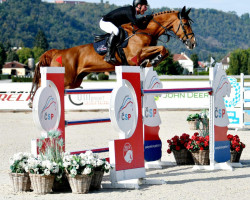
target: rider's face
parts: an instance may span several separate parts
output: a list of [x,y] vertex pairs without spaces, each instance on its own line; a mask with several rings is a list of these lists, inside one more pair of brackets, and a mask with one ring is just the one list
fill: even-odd
[[139,14],[143,15],[147,9],[147,5],[144,5],[138,4],[136,8],[137,14]]

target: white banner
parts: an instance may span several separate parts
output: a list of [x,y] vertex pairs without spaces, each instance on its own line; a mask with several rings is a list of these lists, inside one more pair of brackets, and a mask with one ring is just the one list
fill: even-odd
[[[171,93],[163,94],[159,97],[156,97],[156,101],[158,109],[194,109],[209,108],[209,94],[206,92],[194,92],[192,93]],[[31,83],[0,83],[0,110],[32,110],[28,107],[29,97],[29,92],[31,88]],[[110,94],[90,94],[68,95],[65,96],[65,106],[66,110],[100,110],[109,108]],[[190,88],[209,87],[208,81],[162,81],[163,85],[163,88]],[[111,89],[115,86],[116,82],[101,82],[84,82],[81,86],[85,89],[92,89],[111,88]],[[250,100],[250,92],[245,93],[245,98]],[[248,104],[246,102],[245,107],[250,107]],[[250,85],[250,84],[246,83],[245,85]]]

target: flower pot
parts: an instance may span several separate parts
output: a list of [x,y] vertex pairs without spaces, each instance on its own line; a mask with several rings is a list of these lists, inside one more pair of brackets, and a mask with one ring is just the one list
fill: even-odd
[[52,189],[54,181],[55,176],[53,175],[49,175],[33,174],[30,173],[29,176],[30,176],[31,184],[33,189],[36,194],[46,194],[52,192]]
[[192,152],[191,152],[195,165],[208,165],[210,164],[209,155],[209,150],[198,150],[200,151]]
[[176,162],[177,165],[193,165],[194,163],[191,153],[186,149],[182,149],[179,151],[173,150],[173,152]]
[[75,177],[71,177],[70,173],[69,175],[68,173],[67,176],[72,192],[72,193],[79,194],[88,193],[90,187],[92,176],[84,175],[76,175]]
[[229,161],[234,162],[239,162],[240,161],[241,153],[242,155],[242,150],[238,152],[234,150],[235,151],[231,151],[231,160]]
[[101,183],[103,178],[104,172],[102,171],[94,171],[94,173],[91,181],[90,190],[99,190],[101,187]]
[[59,181],[55,179],[54,182],[52,189],[54,192],[71,191],[71,190],[68,179],[67,178],[66,174],[63,174],[63,175],[60,181]]
[[12,183],[14,192],[16,192],[29,191],[30,189],[31,184],[30,180],[29,175],[28,173],[9,173],[10,178]]
[[199,128],[199,122],[196,118],[196,120],[190,121],[188,121],[189,126],[190,130],[198,130]]

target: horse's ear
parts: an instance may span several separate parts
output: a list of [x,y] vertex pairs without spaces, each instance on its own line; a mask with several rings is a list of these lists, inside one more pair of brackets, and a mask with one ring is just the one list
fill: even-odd
[[185,14],[186,10],[186,6],[183,7],[181,12],[182,16]]
[[186,15],[188,16],[191,10],[191,8],[186,11]]

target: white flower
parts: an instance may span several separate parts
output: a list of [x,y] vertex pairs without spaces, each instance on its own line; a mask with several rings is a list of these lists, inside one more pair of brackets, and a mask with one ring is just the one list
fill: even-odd
[[50,176],[50,170],[46,169],[44,170],[44,174],[48,176],[49,174]]
[[92,156],[93,156],[93,152],[91,151],[87,151],[86,150],[85,155],[89,157]]
[[70,174],[75,175],[77,175],[77,170],[76,169],[72,169],[70,172]]
[[60,175],[57,175],[57,179],[61,179],[62,178],[62,174],[58,174]]
[[107,162],[105,162],[105,169],[108,170],[110,169],[110,164]]
[[102,166],[104,163],[104,161],[100,159],[98,159],[97,162],[96,166],[97,165],[98,166]]
[[25,168],[26,173],[27,172],[29,171],[29,167],[27,165]]
[[91,168],[87,167],[86,167],[82,173],[82,174],[87,175],[91,173],[92,172]]
[[81,166],[85,166],[86,164],[85,160],[81,160],[80,163]]

